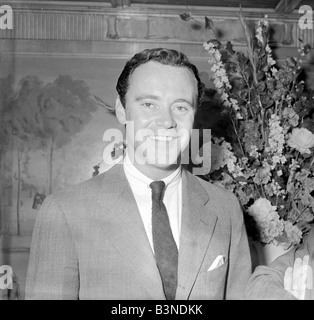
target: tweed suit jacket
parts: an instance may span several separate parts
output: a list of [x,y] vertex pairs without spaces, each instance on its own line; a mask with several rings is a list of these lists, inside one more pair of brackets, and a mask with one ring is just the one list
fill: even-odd
[[[116,165],[108,171],[78,185],[69,188],[46,198],[38,214],[33,232],[26,285],[26,299],[126,299],[165,300],[160,276],[156,264],[139,212],[136,202],[121,165]],[[179,253],[177,300],[195,299],[241,299],[247,280],[251,274],[251,261],[247,237],[239,204],[235,196],[223,189],[196,177],[183,169],[182,181],[183,191],[182,197],[183,201]],[[209,272],[208,269],[219,254],[225,257],[225,263]]]
[[[270,266],[258,266],[254,271],[246,287],[244,298],[250,300],[296,300],[296,298],[290,293],[284,289],[284,274],[288,267],[293,267],[295,259],[299,257],[303,259],[304,255],[309,255],[309,264],[312,269],[310,270],[314,271],[314,227],[309,234],[304,239],[303,243],[294,248],[278,258],[271,263]],[[314,300],[314,275],[312,271],[312,279],[309,279],[309,284],[306,292],[305,299]]]

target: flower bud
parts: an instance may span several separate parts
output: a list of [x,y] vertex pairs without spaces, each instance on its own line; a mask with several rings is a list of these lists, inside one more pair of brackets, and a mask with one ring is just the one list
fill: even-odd
[[296,67],[297,63],[297,61],[292,57],[288,57],[286,60],[287,65],[290,67]]
[[304,47],[304,53],[307,54],[311,51],[312,48],[311,47],[309,44],[306,44]]

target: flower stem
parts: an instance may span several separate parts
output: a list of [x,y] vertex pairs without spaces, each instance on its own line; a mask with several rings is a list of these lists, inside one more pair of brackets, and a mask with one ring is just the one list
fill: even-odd
[[251,36],[249,31],[248,30],[246,23],[242,14],[241,9],[240,12],[240,16],[239,14],[240,21],[244,30],[245,37],[248,49],[248,54],[249,58],[253,71],[253,79],[255,84],[259,83],[258,82],[256,72],[256,65],[254,59],[253,50],[251,42]]
[[240,140],[235,124],[232,118],[231,119],[231,120],[233,127],[234,130],[239,144],[243,157],[245,157],[245,154]]

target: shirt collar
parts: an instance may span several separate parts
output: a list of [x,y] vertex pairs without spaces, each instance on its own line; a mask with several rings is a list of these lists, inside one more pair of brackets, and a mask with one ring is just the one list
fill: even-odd
[[[129,182],[135,191],[139,194],[143,194],[150,190],[150,186],[149,188],[150,183],[154,181],[139,171],[132,163],[127,152],[123,160],[124,171]],[[177,169],[168,176],[160,180],[165,181],[166,189],[178,186],[181,180],[181,174],[182,170],[180,165]]]

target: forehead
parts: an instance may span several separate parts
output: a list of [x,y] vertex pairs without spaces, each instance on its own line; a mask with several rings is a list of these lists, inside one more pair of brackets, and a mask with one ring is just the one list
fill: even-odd
[[157,92],[158,90],[167,91],[167,92],[171,90],[175,93],[186,95],[190,95],[194,96],[197,95],[197,81],[194,75],[191,70],[186,67],[182,66],[177,66],[165,65],[158,62],[153,61],[149,61],[141,65],[134,70],[129,79],[129,85],[128,92],[151,90]]

